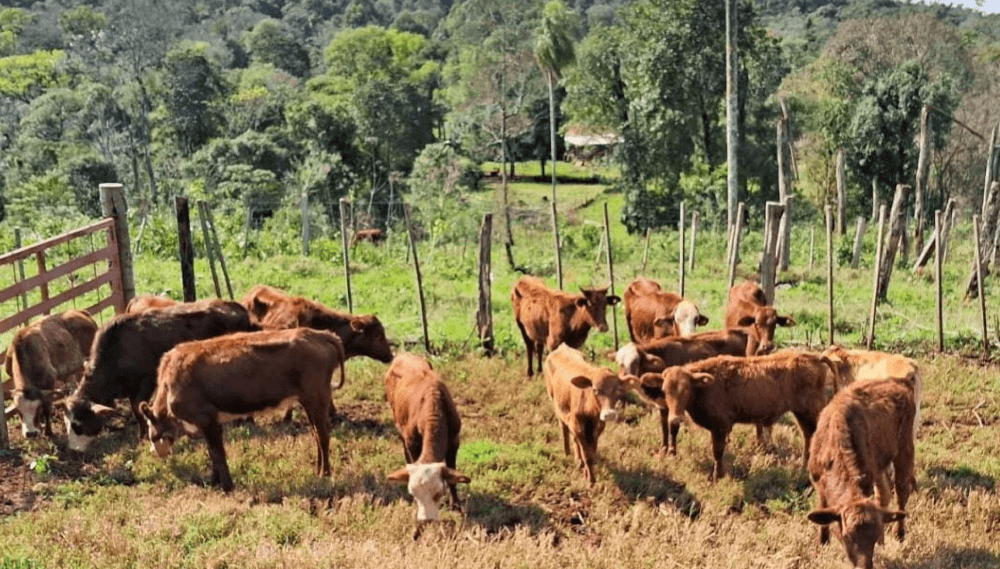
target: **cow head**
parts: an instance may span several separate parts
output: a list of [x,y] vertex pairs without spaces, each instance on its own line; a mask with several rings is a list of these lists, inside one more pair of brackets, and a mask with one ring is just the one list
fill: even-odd
[[40,434],[42,420],[48,413],[48,406],[45,399],[51,392],[34,389],[14,390],[11,405],[4,410],[4,420],[16,414],[21,418],[22,435],[26,438],[34,438]]
[[174,442],[184,433],[177,423],[165,414],[157,414],[147,402],[142,401],[138,408],[143,420],[147,421],[151,452],[161,459],[171,454]]
[[607,295],[608,287],[588,289],[581,288],[582,297],[577,298],[576,302],[577,310],[577,314],[582,317],[583,322],[594,328],[598,329],[601,332],[607,332],[608,326],[606,319],[606,310],[607,306],[617,304],[621,299],[616,295]]
[[66,402],[67,409],[64,418],[66,426],[69,448],[76,451],[86,451],[93,439],[103,430],[103,416],[113,413],[113,408],[75,397],[71,397]]
[[817,509],[808,514],[808,520],[820,525],[835,524],[834,532],[843,544],[851,563],[856,567],[872,569],[875,543],[882,543],[885,524],[903,520],[907,514],[902,511],[884,509],[871,499],[861,499],[838,508]]
[[714,383],[715,379],[711,374],[703,373],[693,373],[688,371],[681,366],[676,366],[666,369],[662,374],[662,382],[661,387],[663,394],[663,403],[660,408],[666,408],[669,412],[668,421],[672,432],[676,432],[679,428],[684,416],[694,397],[697,390]]
[[696,326],[705,326],[709,320],[707,316],[701,315],[697,305],[687,300],[682,300],[675,308],[672,315],[654,320],[655,337],[679,336],[688,337],[694,335]]
[[592,389],[600,407],[600,420],[607,422],[619,421],[619,414],[617,408],[627,389],[627,382],[607,368],[599,368],[596,381],[586,376],[576,376],[569,381],[578,389]]
[[418,504],[417,521],[422,522],[437,520],[439,516],[439,507],[447,489],[446,484],[469,483],[470,478],[456,470],[450,468],[444,462],[425,464],[407,464],[405,468],[389,474],[386,479],[395,482],[407,482],[408,490]]
[[738,326],[751,330],[751,338],[757,342],[757,348],[756,355],[766,355],[774,351],[774,334],[776,326],[790,327],[797,325],[790,315],[779,316],[773,306],[758,306],[754,315],[743,316],[738,322]]
[[345,353],[350,355],[357,354],[365,355],[381,362],[388,363],[392,361],[393,355],[391,347],[385,333],[384,327],[375,315],[361,315],[351,317],[350,326],[355,333],[344,347]]

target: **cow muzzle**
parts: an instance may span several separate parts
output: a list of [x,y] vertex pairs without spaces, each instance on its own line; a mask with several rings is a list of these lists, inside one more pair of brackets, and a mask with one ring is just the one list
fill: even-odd
[[151,452],[159,458],[164,458],[172,454],[172,445],[169,441],[162,440],[150,443]]
[[620,417],[619,413],[616,409],[610,408],[606,408],[601,410],[600,416],[600,420],[604,422],[615,422],[619,421]]

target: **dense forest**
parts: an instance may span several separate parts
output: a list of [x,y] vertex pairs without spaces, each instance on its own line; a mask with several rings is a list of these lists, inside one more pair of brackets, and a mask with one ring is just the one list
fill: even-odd
[[[550,117],[556,118],[558,154],[565,150],[562,135],[570,125],[586,132],[616,134],[621,141],[608,159],[621,174],[613,183],[627,198],[623,220],[632,231],[673,222],[680,199],[709,216],[725,216],[725,3],[692,0],[331,0],[7,0],[0,11],[0,218],[4,225],[37,226],[98,215],[98,183],[124,182],[133,211],[142,216],[168,213],[174,194],[209,200],[224,211],[261,223],[276,212],[297,210],[306,195],[321,229],[332,226],[341,196],[366,204],[369,224],[386,224],[403,200],[413,204],[461,204],[462,194],[481,188],[481,162],[540,160],[543,171],[550,154]],[[914,142],[921,106],[932,105],[933,147],[928,212],[952,196],[969,203],[981,194],[987,139],[1000,118],[1000,16],[945,5],[873,0],[760,0],[738,4],[740,191],[753,211],[777,196],[775,121],[787,101],[798,169],[793,192],[817,207],[833,198],[835,157],[839,148],[846,154],[851,214],[868,212],[875,191],[888,197],[896,183],[913,181],[917,152]],[[445,218],[452,213],[443,205],[424,212]],[[812,208],[797,208],[797,215],[812,215]]]

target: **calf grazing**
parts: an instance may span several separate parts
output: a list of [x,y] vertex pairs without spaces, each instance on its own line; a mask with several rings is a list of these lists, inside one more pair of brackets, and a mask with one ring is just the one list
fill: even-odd
[[561,291],[549,289],[542,281],[534,277],[524,276],[516,282],[512,291],[512,303],[516,322],[526,346],[528,364],[527,375],[533,376],[533,359],[537,353],[537,367],[541,370],[544,350],[546,345],[551,352],[563,343],[572,348],[579,348],[584,343],[591,328],[596,328],[602,332],[607,332],[606,307],[620,301],[619,296],[607,295],[607,288],[581,289],[582,294],[572,295]]
[[790,327],[796,324],[791,316],[779,316],[773,306],[769,305],[762,290],[754,283],[746,281],[738,285],[732,287],[729,292],[725,324],[727,328],[741,327],[747,329],[756,340],[757,344],[757,351],[755,355],[765,355],[774,351],[774,335],[776,326]]
[[377,245],[384,241],[385,237],[383,229],[373,228],[363,229],[354,232],[350,244],[351,249],[359,243],[365,241]]
[[682,365],[718,355],[749,356],[756,352],[756,343],[746,330],[739,328],[706,332],[690,337],[668,337],[637,344],[627,344],[616,353],[616,361],[620,367],[620,375],[629,375],[640,376],[645,373],[659,373],[671,366]]
[[394,422],[402,438],[406,467],[388,475],[388,481],[408,482],[408,490],[418,504],[417,519],[420,524],[438,519],[440,501],[443,496],[446,483],[450,493],[452,508],[459,505],[456,483],[468,483],[471,479],[456,470],[456,459],[460,440],[461,420],[448,388],[426,360],[410,353],[400,353],[393,360],[384,378],[387,399],[393,412]]
[[572,433],[576,459],[591,486],[596,482],[594,467],[597,457],[597,444],[606,422],[619,420],[616,406],[627,390],[626,386],[628,379],[622,379],[609,369],[592,367],[579,351],[563,344],[549,354],[545,361],[544,373],[546,389],[561,424],[565,455],[570,455],[570,437]]
[[340,339],[330,332],[298,328],[288,330],[236,333],[221,337],[183,343],[164,354],[158,369],[158,387],[151,404],[144,401],[137,407],[148,425],[149,438],[153,452],[161,457],[168,455],[176,439],[185,434],[204,435],[212,465],[211,483],[229,493],[233,486],[226,459],[221,422],[281,406],[294,399],[302,405],[309,420],[317,450],[316,475],[330,476],[329,454],[331,391],[332,374],[340,367],[342,386],[344,354]]
[[83,371],[97,327],[96,323],[86,311],[71,310],[46,317],[18,330],[8,347],[4,363],[5,368],[12,381],[12,403],[4,412],[5,419],[17,413],[22,419],[22,433],[26,438],[37,436],[44,421],[46,435],[51,437],[51,397],[55,390],[63,388],[76,381]]
[[821,354],[835,363],[838,369],[838,374],[844,386],[856,380],[889,379],[896,379],[909,381],[913,384],[914,398],[916,408],[913,428],[914,434],[918,433],[920,422],[920,406],[922,383],[918,365],[916,361],[901,355],[875,351],[847,349],[837,345],[831,345]]
[[626,322],[632,341],[636,344],[670,336],[690,336],[694,334],[696,326],[702,326],[708,323],[708,318],[700,313],[696,305],[677,294],[663,291],[657,282],[638,276],[626,289],[623,295]]
[[[816,433],[811,445],[811,458],[807,469],[818,500],[817,508],[808,514],[808,520],[820,525],[818,540],[822,545],[829,541],[829,525],[834,524],[835,533],[843,544],[850,560],[855,567],[873,568],[874,544],[883,542],[884,524],[897,522],[896,535],[901,541],[905,536],[905,509],[911,491],[915,488],[913,427],[916,408],[913,381],[894,379],[878,379],[854,383],[838,393],[820,415]],[[899,510],[886,509],[891,499],[888,469],[891,465],[894,470],[895,491]]]
[[781,352],[776,354],[749,357],[719,356],[682,366],[668,368],[661,374],[645,374],[638,381],[629,383],[641,396],[660,408],[664,451],[676,455],[677,447],[676,437],[685,413],[697,424],[711,432],[714,461],[712,480],[724,477],[723,455],[728,436],[734,424],[745,423],[771,425],[786,412],[793,412],[804,438],[803,467],[808,464],[809,446],[820,412],[827,401],[826,390],[828,376],[832,376],[833,386],[837,384],[833,364],[820,356],[804,353]]
[[[83,451],[104,426],[101,416],[114,412],[110,406],[115,399],[128,398],[134,415],[138,418],[138,403],[149,399],[156,387],[157,366],[162,355],[181,342],[205,339],[233,332],[257,330],[244,307],[234,302],[212,299],[144,312],[118,315],[101,327],[94,339],[92,352],[84,370],[83,378],[75,393],[66,400],[67,412],[65,416],[69,445],[72,450]],[[139,439],[145,438],[145,422],[139,420]]]
[[165,296],[151,295],[147,294],[133,297],[128,303],[126,307],[125,313],[134,313],[143,312],[147,310],[170,307],[179,304],[176,300]]

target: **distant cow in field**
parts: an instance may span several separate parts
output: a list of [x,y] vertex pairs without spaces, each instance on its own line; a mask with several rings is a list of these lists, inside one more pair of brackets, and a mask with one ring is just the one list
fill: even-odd
[[[916,408],[912,381],[897,379],[880,379],[856,382],[838,393],[821,413],[812,445],[808,471],[817,496],[818,507],[807,515],[809,520],[820,525],[818,541],[823,544],[829,542],[829,525],[834,524],[835,533],[842,542],[852,565],[872,569],[875,543],[883,543],[884,524],[897,522],[896,535],[901,541],[905,536],[905,509],[911,491],[915,488],[913,427]],[[890,476],[888,470],[892,466],[898,510],[886,509],[891,500]]]
[[741,327],[749,330],[757,340],[757,355],[764,355],[774,351],[774,335],[776,326],[790,327],[796,324],[792,317],[787,315],[778,315],[773,306],[769,305],[761,288],[754,283],[746,281],[732,287],[729,292],[725,324],[727,328]]
[[385,233],[382,229],[372,228],[367,229],[360,229],[353,234],[350,244],[351,248],[355,247],[358,243],[366,241],[377,245],[384,241],[385,237]]
[[804,437],[803,467],[808,464],[809,446],[820,412],[827,402],[826,387],[831,381],[836,389],[837,382],[832,363],[817,355],[804,353],[782,352],[776,354],[749,357],[719,356],[682,366],[669,368],[661,374],[644,374],[635,387],[638,394],[660,408],[664,450],[671,455],[677,452],[676,438],[685,413],[698,425],[711,432],[714,462],[712,480],[724,477],[723,455],[729,434],[736,423],[750,423],[770,426],[788,411],[793,413]]
[[205,436],[212,467],[211,483],[228,492],[234,488],[227,463],[221,424],[227,420],[282,406],[293,399],[301,404],[309,420],[317,450],[316,474],[330,476],[329,454],[331,390],[332,377],[337,368],[341,368],[340,386],[344,383],[344,354],[340,339],[330,332],[297,328],[286,330],[238,333],[211,339],[182,343],[164,354],[158,369],[158,387],[151,404],[142,401],[138,408],[148,427],[149,439],[154,453],[161,457],[168,455],[174,442],[184,434]]
[[22,434],[26,437],[37,436],[43,422],[45,434],[51,437],[51,406],[53,393],[76,382],[82,373],[98,326],[86,311],[70,310],[63,313],[47,316],[17,331],[7,349],[4,366],[12,381],[12,403],[5,411],[5,418],[18,414],[22,422]]
[[739,327],[726,330],[705,332],[689,337],[666,337],[638,344],[628,343],[616,352],[616,361],[619,365],[620,375],[624,374],[640,376],[646,373],[660,373],[668,367],[685,364],[719,355],[748,356],[756,353],[756,345],[748,331]]
[[905,380],[913,383],[915,407],[914,424],[913,428],[915,434],[919,431],[922,382],[918,364],[915,360],[901,355],[869,350],[846,349],[838,345],[832,345],[823,351],[822,355],[835,362],[843,386],[858,380],[891,379]]
[[563,343],[574,349],[579,348],[584,343],[591,328],[595,328],[602,332],[607,332],[606,307],[620,302],[620,297],[607,294],[607,288],[581,289],[581,294],[574,295],[561,291],[550,289],[541,280],[534,277],[526,276],[519,279],[514,285],[511,296],[515,319],[526,346],[528,364],[527,375],[533,376],[533,359],[537,353],[538,369],[542,369],[542,360],[545,347],[552,351]]
[[577,461],[591,486],[596,480],[594,469],[598,454],[597,449],[598,440],[608,421],[617,421],[619,415],[616,409],[618,403],[628,390],[626,380],[619,377],[609,369],[595,367],[586,362],[579,351],[563,344],[549,354],[545,361],[544,373],[546,389],[561,424],[565,455],[570,455],[570,440],[572,436]]
[[143,312],[147,310],[170,307],[179,304],[175,299],[163,296],[146,294],[136,296],[131,299],[126,306],[126,313],[132,313]]
[[[113,412],[112,403],[118,398],[128,398],[134,415],[139,419],[138,403],[149,399],[156,387],[157,366],[163,354],[180,343],[223,335],[227,333],[257,329],[244,307],[234,302],[212,299],[138,313],[118,315],[98,330],[79,388],[66,401],[67,410],[65,418],[70,449],[84,451],[91,441],[103,428],[102,416]],[[139,438],[144,439],[146,422],[139,420]]]
[[663,291],[659,283],[639,276],[626,289],[623,294],[625,317],[632,343],[640,343],[670,336],[690,336],[694,334],[696,326],[704,326],[709,322],[708,317],[701,315],[696,305],[675,293]]
[[418,504],[417,519],[420,524],[438,519],[440,501],[443,497],[446,485],[450,493],[452,508],[460,507],[456,483],[468,483],[471,479],[456,470],[456,459],[460,440],[461,420],[454,402],[447,387],[425,359],[409,353],[400,353],[393,360],[384,378],[387,399],[392,410],[395,424],[402,438],[406,467],[388,475],[388,480],[408,483],[408,490]]

